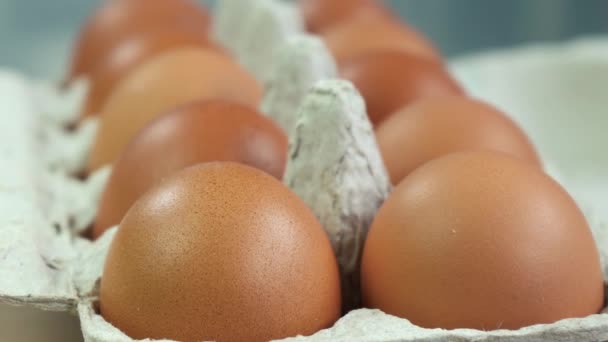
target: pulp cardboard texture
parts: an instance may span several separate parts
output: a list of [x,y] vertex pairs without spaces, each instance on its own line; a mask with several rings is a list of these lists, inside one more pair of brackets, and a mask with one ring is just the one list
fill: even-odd
[[216,38],[232,51],[241,64],[253,73],[262,83],[266,83],[274,68],[273,60],[277,49],[293,35],[304,31],[303,21],[296,8],[293,4],[277,0],[229,0],[218,2],[217,16],[214,30]]
[[[2,181],[0,201],[0,235],[0,301],[11,303],[24,303],[52,310],[67,310],[72,308],[79,298],[80,284],[73,283],[73,275],[79,273],[79,268],[71,263],[82,251],[77,247],[86,245],[74,237],[77,232],[82,231],[94,216],[97,196],[102,186],[107,169],[89,177],[89,181],[80,181],[70,175],[85,157],[81,154],[87,151],[94,135],[95,122],[88,122],[74,132],[66,132],[62,124],[71,117],[53,116],[53,113],[68,112],[77,114],[78,103],[83,93],[78,85],[62,94],[50,92],[48,87],[30,82],[19,76],[7,71],[0,71],[0,93],[3,97],[0,106],[3,123],[0,127],[0,144],[2,163]],[[65,153],[73,153],[69,156],[62,157]]]
[[264,97],[261,107],[261,111],[269,116],[291,135],[296,123],[297,117],[296,113],[302,100],[316,82],[325,79],[337,77],[337,68],[333,58],[320,38],[304,34],[296,34],[279,47],[273,60],[273,69],[266,84]]
[[[106,253],[116,230],[112,229],[94,243],[79,236],[93,220],[99,197],[110,171],[107,167],[81,181],[73,176],[82,168],[96,129],[96,120],[89,120],[74,130],[66,130],[66,125],[75,121],[87,87],[86,81],[77,82],[67,90],[60,90],[53,85],[30,80],[7,70],[0,70],[0,159],[3,165],[0,169],[0,302],[33,306],[48,310],[69,311],[79,315],[85,340],[93,342],[133,341],[104,320],[95,310],[100,278]],[[319,39],[302,33],[302,26],[292,5],[272,0],[219,0],[216,18],[216,35],[269,89],[261,107],[290,133],[290,149],[285,181],[314,211],[326,228],[342,269],[346,299],[357,290],[356,269],[363,238],[377,208],[391,190],[367,117],[363,101],[350,83],[336,79],[335,64]],[[558,47],[542,47],[490,54],[461,60],[452,64],[454,73],[473,94],[488,100],[511,113],[528,131],[544,156],[552,174],[570,190],[586,212],[602,254],[604,273],[608,275],[608,230],[605,206],[608,201],[608,191],[597,191],[601,185],[596,168],[606,170],[608,159],[594,143],[608,144],[601,130],[607,127],[602,93],[608,79],[608,62],[601,59],[608,51],[608,41],[591,40]],[[547,325],[537,325],[514,331],[501,330],[495,331],[423,329],[404,320],[375,310],[360,309],[350,312],[333,326],[310,337],[292,337],[289,341],[608,341],[608,313],[600,314],[581,319],[570,319]],[[584,126],[594,131],[580,137],[557,125],[572,128],[567,119],[568,109],[582,109],[589,121]],[[578,92],[571,93],[572,85],[563,84],[564,78],[577,83]],[[544,127],[547,117],[552,117],[552,127]],[[570,139],[587,139],[588,146]],[[572,151],[572,146],[580,146],[580,151]],[[590,157],[595,165],[587,165]]]
[[338,80],[325,80],[317,83],[311,90],[310,95],[305,98],[299,110],[295,128],[291,135],[290,153],[284,180],[286,184],[306,202],[316,215],[327,232],[340,265],[343,302],[348,309],[359,306],[359,260],[368,229],[378,209],[388,195],[391,185],[376,143],[372,126],[368,119],[363,100],[350,82]]

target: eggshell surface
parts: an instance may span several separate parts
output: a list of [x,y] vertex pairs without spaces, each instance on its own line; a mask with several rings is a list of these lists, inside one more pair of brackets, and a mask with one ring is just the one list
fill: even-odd
[[123,39],[135,33],[153,31],[163,27],[179,27],[200,32],[207,32],[211,21],[209,12],[203,7],[190,0],[107,0],[87,19],[81,30],[74,49],[69,78],[70,79],[90,73],[98,62],[104,60]]
[[440,54],[431,42],[423,35],[410,26],[379,12],[372,13],[361,11],[351,18],[322,32],[322,37],[335,58],[339,65],[350,59],[359,57],[369,53],[387,51],[402,51],[435,61],[441,61]]
[[321,32],[333,26],[349,19],[360,11],[373,12],[382,12],[388,16],[388,9],[383,6],[376,0],[299,0],[298,4],[305,21],[307,29],[312,32]]
[[286,161],[288,144],[286,135],[273,121],[254,110],[239,104],[223,101],[210,101],[190,104],[161,116],[142,129],[128,146],[114,166],[113,170],[103,195],[92,234],[96,239],[108,228],[120,223],[121,219],[135,201],[157,182],[175,172],[198,163],[216,161],[231,161],[243,163],[262,170],[279,179],[283,177]]
[[92,171],[104,165],[113,163],[134,135],[150,121],[163,113],[180,106],[197,100],[220,99],[229,100],[256,108],[261,100],[262,89],[255,79],[245,70],[222,53],[207,49],[187,47],[174,50],[160,54],[138,67],[115,88],[101,111],[98,133],[88,163],[88,170]]
[[353,82],[364,98],[366,102],[368,114],[373,124],[377,125],[398,110],[420,98],[459,94],[463,94],[463,90],[459,85],[449,74],[441,64],[410,54],[398,51],[385,51],[368,54],[348,61],[340,65],[340,73],[342,77]]
[[205,32],[189,30],[164,29],[159,31],[135,34],[122,40],[113,50],[108,52],[106,58],[100,62],[90,73],[90,87],[82,113],[84,117],[98,113],[114,87],[136,67],[150,58],[163,52],[180,47],[195,46],[221,50],[219,46],[209,38]]
[[209,163],[186,169],[170,177],[144,195],[130,210],[121,224],[110,248],[101,281],[100,308],[104,318],[133,338],[168,338],[186,342],[207,340],[226,341],[263,341],[298,335],[309,335],[334,323],[340,316],[340,286],[336,261],[326,234],[312,213],[299,198],[276,179],[256,169],[233,163]]
[[518,125],[497,109],[481,101],[455,96],[422,99],[396,112],[376,128],[376,136],[383,158],[393,184],[397,184],[418,167],[431,160],[450,153],[471,150],[490,150],[503,152],[522,159],[534,165],[541,166],[541,162],[530,140]]
[[571,197],[553,180],[536,167],[504,154],[489,152],[464,152],[436,159],[415,171],[396,187],[379,212],[370,230],[362,259],[362,286],[365,305],[407,319],[420,326],[428,328],[471,328],[483,330],[514,329],[541,323],[550,323],[567,318],[583,317],[600,312],[604,302],[604,288],[598,251],[585,218]]

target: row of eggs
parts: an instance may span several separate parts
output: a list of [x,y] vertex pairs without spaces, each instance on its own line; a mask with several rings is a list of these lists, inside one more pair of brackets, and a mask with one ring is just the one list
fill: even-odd
[[[81,116],[99,115],[100,125],[87,167],[87,173],[112,163],[113,169],[91,231],[95,239],[114,225],[120,224],[107,259],[100,287],[100,311],[105,319],[133,338],[168,338],[185,341],[212,340],[263,340],[310,334],[332,325],[342,314],[339,269],[325,232],[309,208],[281,182],[287,157],[287,132],[257,110],[264,89],[210,34],[211,16],[207,10],[187,0],[106,0],[81,29],[67,83],[85,75],[92,84]],[[598,253],[585,219],[570,196],[543,172],[539,156],[522,130],[498,109],[469,97],[444,67],[440,54],[426,38],[398,19],[378,0],[301,0],[299,4],[309,30],[320,35],[336,59],[342,78],[352,81],[363,96],[384,162],[395,188],[378,213],[370,229],[360,263],[363,305],[397,315],[424,327],[492,329],[521,327],[600,312],[605,299]]]

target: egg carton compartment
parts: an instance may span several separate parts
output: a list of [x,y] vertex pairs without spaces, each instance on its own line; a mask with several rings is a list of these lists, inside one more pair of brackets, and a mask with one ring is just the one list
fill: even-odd
[[[82,181],[74,175],[82,168],[95,133],[96,122],[93,118],[72,132],[64,127],[77,117],[87,87],[86,81],[78,82],[68,89],[60,91],[53,85],[26,79],[9,71],[0,71],[0,113],[4,113],[0,127],[0,156],[3,160],[4,183],[0,190],[0,302],[35,306],[46,310],[69,311],[79,314],[85,341],[133,341],[98,315],[96,308],[98,285],[108,247],[117,228],[112,229],[94,242],[80,236],[94,218],[98,200],[110,170],[106,167]],[[327,231],[343,272],[343,290],[347,295],[356,289],[356,263],[368,226],[391,187],[360,95],[349,82],[338,80],[335,63],[320,38],[303,32],[302,22],[293,4],[276,0],[224,0],[218,2],[215,31],[218,38],[267,87],[261,110],[274,119],[290,134],[289,158],[284,182],[309,205]],[[601,314],[515,330],[494,331],[425,329],[377,310],[360,309],[349,312],[332,327],[309,337],[292,337],[286,341],[591,341],[608,340],[608,309]],[[499,69],[506,75],[515,67],[528,68],[557,55],[565,66],[573,67],[579,59],[584,66],[594,54],[580,52],[596,50],[607,42],[572,43],[564,47],[544,47],[477,57],[455,62],[452,66],[455,74],[472,93],[499,105],[509,113],[545,113],[546,109],[525,105],[536,93],[530,91],[524,95],[499,82]],[[527,129],[544,154],[552,172],[575,196],[586,212],[601,252],[604,275],[608,280],[608,217],[597,216],[602,205],[584,196],[586,190],[577,188],[577,174],[570,173],[560,155],[542,147],[549,138],[536,135],[531,116],[517,119]],[[596,112],[600,107],[602,95],[593,98]],[[548,68],[546,80],[551,80],[557,70]],[[573,98],[558,98],[562,105]]]
[[0,284],[4,302],[29,304],[52,310],[65,310],[71,308],[77,301],[80,288],[72,280],[77,272],[70,262],[79,257],[79,250],[72,247],[82,245],[74,235],[85,229],[95,214],[97,197],[101,190],[108,170],[101,171],[83,182],[72,176],[84,161],[95,132],[95,121],[86,122],[77,130],[68,132],[63,125],[74,118],[64,113],[76,115],[79,103],[84,93],[80,84],[64,92],[58,92],[47,84],[31,82],[16,74],[2,70],[0,74],[0,86],[3,96],[0,106],[3,118],[1,139],[4,181],[0,198],[2,211],[2,266],[0,270]]

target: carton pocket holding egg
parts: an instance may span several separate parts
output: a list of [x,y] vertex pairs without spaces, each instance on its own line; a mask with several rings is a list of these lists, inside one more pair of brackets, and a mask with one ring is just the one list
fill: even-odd
[[[80,83],[64,92],[58,92],[50,86],[29,81],[18,75],[2,72],[0,76],[0,88],[8,100],[0,103],[4,124],[0,126],[4,181],[0,196],[2,212],[0,216],[0,301],[38,306],[42,309],[78,312],[86,341],[132,341],[128,337],[105,321],[95,310],[98,286],[106,253],[115,229],[93,242],[78,236],[94,218],[99,195],[108,175],[108,168],[98,171],[83,182],[70,176],[82,167],[94,134],[95,120],[91,119],[74,132],[67,132],[61,127],[76,118],[83,93]],[[326,48],[318,38],[304,34],[297,12],[292,5],[273,0],[253,1],[225,0],[218,3],[216,30],[218,37],[267,87],[262,110],[278,122],[290,134],[290,153],[284,182],[310,206],[328,233],[343,273],[343,292],[347,302],[355,306],[358,275],[357,265],[365,234],[378,208],[390,191],[390,186],[361,97],[350,83],[333,79],[337,76],[335,64]],[[489,332],[462,329],[450,331],[417,327],[405,320],[374,310],[361,309],[348,313],[333,327],[310,337],[297,337],[293,340],[328,341],[344,340],[377,341],[501,340],[510,341],[586,341],[608,339],[608,316],[602,314],[580,319],[570,319],[547,325],[538,325],[514,331],[501,330]],[[491,91],[493,83],[484,78],[490,65],[482,60],[469,65],[465,62],[455,63],[455,70],[465,84],[484,97],[495,99],[500,106],[510,109],[508,100]],[[607,274],[608,228],[599,218],[591,217],[591,223],[602,254],[604,274]],[[522,112],[515,105],[510,112]],[[579,50],[573,46],[568,56]],[[564,160],[557,160],[557,166],[563,166]],[[594,213],[592,203],[586,204]],[[578,198],[587,199],[574,191]]]

